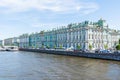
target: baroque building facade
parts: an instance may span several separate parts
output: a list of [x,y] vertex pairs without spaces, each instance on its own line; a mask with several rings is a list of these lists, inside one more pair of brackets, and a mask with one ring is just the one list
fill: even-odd
[[41,31],[40,33],[36,33],[28,35],[21,35],[20,38],[20,47],[27,47],[25,48],[32,47],[36,48],[47,47],[52,48],[57,47],[61,47],[61,46],[66,48],[73,47],[75,49],[77,49],[78,44],[81,48],[82,49],[89,49],[89,46],[92,46],[92,48],[97,49],[105,49],[105,45],[108,48],[115,48],[116,44],[117,44],[119,39],[120,39],[120,30],[114,30],[109,28],[105,20],[101,19],[96,22],[85,21],[80,23],[78,23],[70,24],[66,26],[62,26],[62,27],[58,29],[54,29],[49,31]]
[[23,34],[19,36],[19,47],[22,48],[29,48],[29,34]]

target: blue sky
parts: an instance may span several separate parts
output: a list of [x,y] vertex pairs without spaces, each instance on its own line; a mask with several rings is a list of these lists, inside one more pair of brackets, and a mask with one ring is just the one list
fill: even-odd
[[63,25],[66,25],[70,23],[74,23],[81,22],[85,20],[93,21],[97,21],[98,19],[102,18],[106,20],[110,28],[115,29],[119,29],[120,31],[120,9],[119,11],[120,5],[119,6],[120,0],[0,0],[0,39],[3,39],[11,37],[18,36],[24,33],[40,32],[42,30],[47,30],[59,27]]

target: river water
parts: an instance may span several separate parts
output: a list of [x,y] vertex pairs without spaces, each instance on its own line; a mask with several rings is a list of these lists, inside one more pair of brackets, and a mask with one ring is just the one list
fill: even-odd
[[111,61],[95,59],[83,58],[79,57],[65,56],[61,55],[43,54],[39,53],[27,52],[17,51],[19,52],[0,52],[0,80],[120,80],[120,62],[116,61]]

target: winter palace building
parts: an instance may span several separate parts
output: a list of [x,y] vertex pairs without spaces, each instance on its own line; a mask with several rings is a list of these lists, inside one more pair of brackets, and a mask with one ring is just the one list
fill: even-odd
[[42,31],[38,33],[34,33],[29,35],[28,34],[24,34],[20,36],[19,37],[19,47],[24,48],[39,48],[44,46],[45,47],[53,48],[55,47],[59,47],[61,46],[67,48],[71,47],[71,46],[75,48],[76,49],[78,45],[82,48],[80,49],[89,49],[90,44],[93,47],[91,48],[98,49],[103,49],[105,48],[105,44],[108,48],[114,48],[118,42],[119,38],[120,40],[120,30],[118,30],[110,29],[108,25],[107,25],[105,20],[101,19],[96,22],[85,21],[80,23],[78,23],[70,24],[66,26],[62,26],[62,27],[58,29],[54,29],[49,31]]

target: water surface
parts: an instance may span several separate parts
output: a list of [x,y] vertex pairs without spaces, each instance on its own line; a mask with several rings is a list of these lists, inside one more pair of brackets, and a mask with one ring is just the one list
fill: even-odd
[[116,61],[110,61],[97,59],[93,59],[77,57],[67,56],[59,55],[45,54],[29,52],[24,52],[20,51],[22,52],[0,52],[0,80],[120,80],[120,62]]

